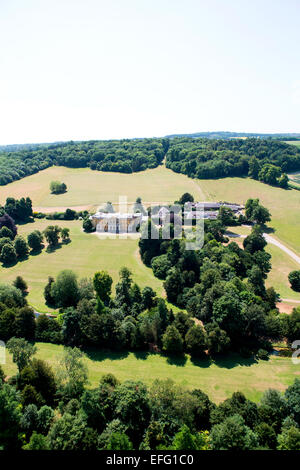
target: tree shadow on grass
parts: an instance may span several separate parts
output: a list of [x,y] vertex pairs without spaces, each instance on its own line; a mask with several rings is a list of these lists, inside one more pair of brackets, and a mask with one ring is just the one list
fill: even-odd
[[209,356],[204,356],[202,357],[191,357],[191,360],[192,364],[198,367],[202,368],[206,368],[210,367],[213,361],[212,360]]
[[134,351],[133,353],[136,359],[141,360],[145,360],[151,355],[157,355],[157,353],[152,353],[148,351]]
[[171,355],[167,356],[167,363],[171,365],[175,365],[180,367],[184,367],[187,361],[187,356],[182,354],[183,355]]
[[129,356],[129,351],[113,351],[105,349],[100,350],[95,348],[87,348],[83,350],[87,357],[93,361],[101,362],[108,359],[111,360],[119,360],[124,359]]
[[266,226],[264,224],[263,229],[263,231],[268,234],[271,233],[275,233],[276,231],[276,229],[272,227]]
[[14,266],[18,263],[19,260],[17,259],[16,261],[9,263],[4,263],[3,261],[2,266],[2,267],[6,269],[6,268],[10,268]]
[[29,254],[31,255],[29,256],[36,256],[40,254],[41,254],[41,253],[44,248],[44,244],[40,249],[36,250],[31,250]]
[[218,356],[220,357],[215,356],[213,360],[213,361],[218,367],[222,368],[231,369],[237,366],[244,366],[248,367],[258,363],[254,356],[253,356],[246,358],[241,356],[236,353],[231,353],[230,355],[226,356]]
[[54,246],[50,246],[48,245],[45,251],[45,252],[49,254],[53,253],[62,248],[62,243],[58,243],[58,244]]
[[30,217],[30,218],[27,219],[22,221],[17,221],[16,224],[21,226],[26,225],[30,223],[31,225],[31,223],[35,223],[35,219]]

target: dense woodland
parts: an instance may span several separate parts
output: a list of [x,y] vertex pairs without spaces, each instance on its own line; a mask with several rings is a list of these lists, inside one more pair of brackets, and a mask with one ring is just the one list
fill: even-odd
[[17,147],[10,151],[0,151],[0,185],[4,185],[27,176],[54,165],[60,165],[74,168],[85,167],[89,167],[94,170],[109,171],[127,173],[135,172],[157,167],[162,162],[168,147],[168,139],[134,139],[132,140],[92,141],[82,142],[70,142],[51,144],[46,144],[28,147]]
[[166,166],[176,172],[183,173],[196,178],[216,178],[230,176],[249,176],[269,184],[276,185],[284,188],[288,188],[288,179],[285,172],[300,170],[300,149],[273,139],[260,139],[256,138],[238,139],[220,139],[178,137],[171,139],[143,139],[75,142],[71,142],[15,147],[0,151],[0,185],[4,185],[54,165],[59,165],[76,168],[83,167],[89,167],[94,170],[127,173],[142,171],[160,165],[166,155]]
[[220,178],[230,176],[249,176],[269,184],[276,185],[286,188],[287,184],[286,172],[292,172],[300,169],[300,149],[294,146],[273,140],[259,139],[252,138],[244,139],[217,140],[185,138],[175,138],[172,142],[169,148],[166,159],[166,166],[176,172],[185,174],[191,177],[206,179],[209,178]]

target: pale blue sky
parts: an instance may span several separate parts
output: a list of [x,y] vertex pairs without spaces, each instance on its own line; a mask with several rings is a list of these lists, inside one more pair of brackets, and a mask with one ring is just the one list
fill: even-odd
[[159,136],[174,133],[219,130],[258,132],[300,132],[300,0],[15,0],[0,0],[0,144],[65,140],[121,138],[126,137]]

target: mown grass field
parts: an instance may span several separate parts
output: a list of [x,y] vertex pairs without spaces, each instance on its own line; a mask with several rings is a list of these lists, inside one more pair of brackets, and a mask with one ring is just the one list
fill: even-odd
[[[3,203],[8,196],[19,198],[23,196],[28,196],[32,199],[35,210],[41,210],[47,208],[59,210],[64,207],[77,207],[81,209],[93,207],[97,207],[105,201],[118,202],[120,196],[127,196],[129,202],[133,202],[140,196],[145,203],[158,202],[175,202],[183,193],[188,191],[193,194],[196,199],[200,201],[204,197],[199,186],[185,175],[177,174],[163,166],[157,168],[138,173],[128,174],[93,171],[88,168],[81,168],[51,167],[38,173],[0,188],[0,203]],[[49,185],[52,180],[58,180],[66,183],[68,189],[66,193],[57,195],[50,193]]]
[[205,195],[207,200],[220,200],[224,201],[245,203],[248,198],[259,198],[262,204],[270,210],[272,216],[272,220],[269,224],[275,231],[272,235],[298,254],[300,253],[300,191],[294,190],[285,190],[273,187],[248,178],[226,178],[217,180],[198,180],[200,186]]
[[271,261],[272,265],[272,269],[268,276],[267,282],[266,283],[267,287],[272,286],[274,287],[276,291],[280,294],[282,298],[289,299],[300,300],[300,293],[296,292],[290,288],[290,284],[288,280],[288,275],[291,271],[295,270],[299,270],[299,264],[297,263],[290,257],[276,246],[268,243],[266,251],[270,253],[272,257]]
[[298,141],[284,141],[284,143],[292,145],[300,146],[300,140],[296,140]]
[[51,311],[44,303],[43,291],[49,276],[55,277],[59,271],[67,268],[73,270],[80,277],[92,277],[97,270],[107,270],[115,282],[118,280],[118,274],[121,267],[126,266],[133,272],[133,278],[141,287],[150,286],[156,291],[158,295],[162,295],[162,282],[153,276],[152,270],[144,265],[139,257],[138,242],[136,238],[120,239],[108,239],[100,238],[95,234],[87,234],[82,231],[82,221],[52,221],[43,219],[19,227],[19,233],[25,235],[36,229],[41,230],[54,223],[62,227],[70,227],[71,243],[61,246],[54,251],[49,253],[44,249],[41,253],[34,256],[29,255],[28,259],[8,268],[0,267],[0,283],[11,283],[17,275],[22,275],[29,285],[30,292],[27,300],[39,311]]
[[[190,389],[198,388],[207,393],[212,400],[219,402],[230,396],[235,391],[240,390],[250,399],[258,401],[264,391],[269,388],[275,388],[282,391],[299,375],[299,365],[294,365],[290,358],[285,358],[272,356],[269,361],[262,361],[256,362],[251,359],[243,359],[234,355],[225,358],[215,363],[205,360],[191,361],[189,356],[179,359],[172,359],[156,354],[139,353],[90,351],[85,354],[85,362],[88,367],[89,373],[90,386],[96,386],[104,373],[112,373],[121,381],[128,379],[141,380],[149,385],[157,378],[162,379],[171,378],[175,382]],[[48,361],[54,369],[57,368],[63,352],[63,346],[41,343],[37,343],[38,350],[37,357]],[[17,369],[9,354],[7,354],[7,363],[3,367],[6,374],[10,376],[16,373]]]

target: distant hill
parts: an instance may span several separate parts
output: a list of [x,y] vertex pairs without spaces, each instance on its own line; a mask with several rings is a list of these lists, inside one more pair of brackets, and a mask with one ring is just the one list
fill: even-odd
[[285,140],[296,140],[300,139],[300,133],[273,133],[275,134],[269,133],[253,133],[237,132],[215,131],[210,132],[202,132],[186,134],[173,134],[165,136],[167,138],[184,137],[197,138],[220,139],[245,138],[268,138],[278,140],[284,139]]

